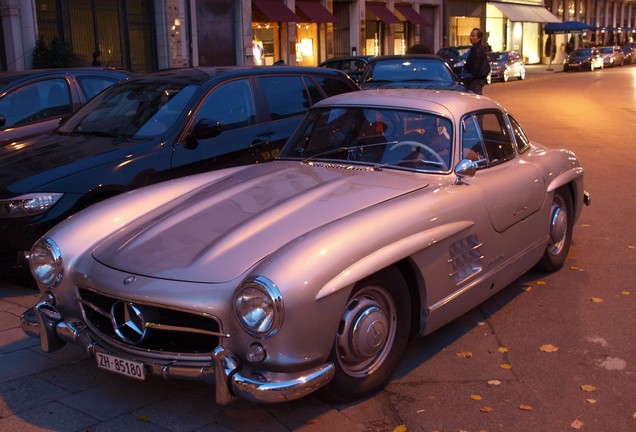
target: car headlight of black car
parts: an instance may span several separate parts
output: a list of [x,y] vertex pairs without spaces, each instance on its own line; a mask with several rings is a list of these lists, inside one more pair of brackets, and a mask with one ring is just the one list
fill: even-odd
[[283,321],[284,315],[284,308],[281,294],[275,284],[265,277],[260,276],[255,278],[244,281],[239,287],[234,297],[234,311],[237,318],[241,325],[250,335],[261,338],[269,337],[274,335],[279,331]]
[[8,199],[0,200],[0,217],[5,218],[12,218],[34,216],[46,212],[64,195],[60,193],[32,193]]
[[63,275],[63,268],[62,255],[58,246],[52,239],[44,238],[35,243],[31,250],[29,257],[29,265],[34,278],[40,283],[50,289],[55,288],[61,282]]

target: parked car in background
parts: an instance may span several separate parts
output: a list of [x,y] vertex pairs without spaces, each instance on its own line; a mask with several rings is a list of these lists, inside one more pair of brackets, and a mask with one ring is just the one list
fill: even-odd
[[618,46],[604,46],[599,48],[599,51],[603,59],[604,67],[608,67],[621,66],[624,64],[624,55],[622,49]]
[[92,68],[46,69],[38,69],[16,72],[0,72],[0,146],[26,139],[55,129],[62,118],[72,113],[101,91],[114,83],[139,75],[120,69],[90,67]]
[[447,62],[455,74],[461,74],[463,71],[465,62],[468,56],[471,46],[472,45],[467,45],[463,46],[453,46],[442,48],[435,54]]
[[8,267],[25,264],[25,254],[39,237],[55,224],[81,209],[109,197],[147,184],[228,166],[269,161],[274,158],[310,106],[326,97],[360,89],[347,75],[337,70],[314,67],[218,67],[168,70],[146,75],[117,84],[102,92],[63,123],[55,132],[0,149],[0,263]]
[[487,54],[491,67],[491,80],[494,81],[496,80],[506,82],[512,77],[522,80],[525,79],[526,72],[524,59],[517,51],[504,51],[502,52],[490,52]]
[[624,57],[624,64],[630,64],[628,65],[635,64],[636,62],[636,48],[633,47],[629,45],[623,45],[622,44],[621,49],[623,51]]
[[327,60],[319,64],[320,67],[334,68],[335,69],[341,70],[351,77],[355,82],[360,82],[363,70],[373,56],[352,56],[350,57],[340,57]]
[[431,54],[409,54],[407,55],[390,55],[373,57],[366,66],[360,84],[361,89],[396,88],[426,88],[465,91],[464,87],[445,61],[439,57]]
[[604,62],[599,50],[593,46],[589,48],[579,48],[574,50],[564,59],[563,66],[563,71],[566,72],[574,70],[589,70],[602,69],[604,66]]
[[473,308],[537,265],[543,272],[561,269],[568,255],[574,226],[589,198],[584,191],[583,169],[573,152],[530,142],[517,121],[492,99],[467,93],[417,89],[350,92],[319,102],[308,113],[282,151],[279,160],[190,176],[132,191],[93,206],[56,226],[37,242],[31,253],[31,268],[42,294],[37,304],[22,315],[22,329],[29,335],[40,338],[43,351],[53,351],[68,343],[81,345],[101,369],[143,381],[149,376],[215,382],[216,403],[226,403],[236,396],[259,402],[288,402],[322,388],[327,396],[342,400],[357,400],[381,389],[401,362],[410,336],[425,336]]

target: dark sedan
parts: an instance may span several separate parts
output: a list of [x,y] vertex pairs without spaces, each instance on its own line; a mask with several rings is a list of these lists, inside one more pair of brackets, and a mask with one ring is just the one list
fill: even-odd
[[604,66],[603,58],[597,48],[579,48],[581,49],[576,49],[569,54],[564,61],[563,66],[563,71],[566,72],[573,70],[589,70],[593,71],[597,68],[602,69]]
[[359,82],[365,67],[373,56],[351,56],[349,57],[338,57],[327,60],[319,64],[319,66],[341,70],[349,75],[354,81]]
[[0,73],[0,146],[33,137],[55,129],[62,118],[72,113],[101,91],[119,81],[138,75],[124,70],[108,68],[78,68],[70,69],[32,70]]
[[446,62],[438,56],[427,54],[415,54],[411,55],[390,55],[373,57],[365,68],[360,84],[361,89],[398,88],[424,88],[444,90],[465,91],[465,88]]
[[66,217],[94,203],[123,192],[156,182],[227,166],[268,161],[276,156],[309,107],[328,96],[358,90],[357,85],[343,72],[325,68],[291,67],[229,68],[197,68],[170,70],[147,75],[114,85],[97,96],[64,122],[55,132],[0,149],[0,267],[6,268],[24,263],[25,253],[44,232]]
[[470,51],[472,45],[467,45],[463,46],[453,46],[442,48],[435,54],[444,59],[449,65],[455,74],[461,74],[464,69],[464,65]]

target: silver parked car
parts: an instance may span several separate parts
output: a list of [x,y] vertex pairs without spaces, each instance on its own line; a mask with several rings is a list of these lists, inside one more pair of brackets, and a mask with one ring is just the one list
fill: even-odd
[[484,301],[534,266],[544,271],[558,270],[566,260],[576,222],[589,198],[583,186],[583,170],[573,152],[531,143],[516,120],[497,103],[483,96],[450,91],[414,89],[392,89],[358,92],[328,98],[312,107],[274,162],[218,170],[148,186],[96,204],[57,225],[34,245],[29,263],[42,295],[37,304],[22,315],[22,328],[28,335],[40,337],[42,350],[50,353],[68,343],[81,345],[96,358],[99,368],[143,381],[149,374],[171,378],[216,382],[216,402],[226,403],[236,396],[259,402],[279,402],[298,398],[320,389],[333,398],[352,401],[381,389],[398,366],[410,337],[427,335]]
[[503,51],[501,52],[492,52],[488,53],[488,57],[491,67],[491,80],[498,80],[503,82],[507,82],[512,77],[522,80],[525,79],[526,74],[524,58],[516,51]]
[[604,67],[608,67],[621,66],[624,64],[624,60],[625,56],[622,50],[619,46],[604,46],[599,48],[599,51],[603,59]]

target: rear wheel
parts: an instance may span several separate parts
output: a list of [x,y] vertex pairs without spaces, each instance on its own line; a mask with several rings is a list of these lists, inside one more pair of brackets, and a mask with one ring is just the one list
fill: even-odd
[[551,207],[549,224],[548,243],[544,252],[543,256],[537,265],[538,271],[551,272],[556,271],[562,267],[567,257],[571,243],[573,230],[573,210],[572,197],[567,189],[563,188],[556,191],[554,195]]
[[323,391],[329,398],[341,401],[348,401],[361,398],[382,388],[395,370],[406,348],[409,337],[411,315],[410,306],[410,298],[406,284],[400,273],[394,268],[388,268],[359,282],[354,289],[343,312],[330,356],[330,360],[335,364],[336,370],[334,378]]
[[507,68],[504,68],[503,72],[502,73],[502,80],[503,82],[507,82],[509,79],[509,72]]
[[521,70],[519,77],[519,80],[524,80],[526,76],[526,73],[525,68],[524,66]]

